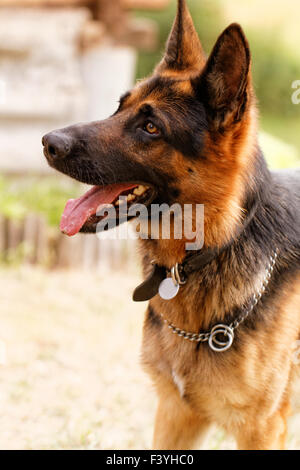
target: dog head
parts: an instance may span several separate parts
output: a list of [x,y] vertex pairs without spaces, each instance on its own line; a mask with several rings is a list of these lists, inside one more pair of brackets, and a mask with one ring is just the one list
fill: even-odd
[[54,131],[43,137],[44,152],[50,166],[80,181],[94,186],[84,197],[70,203],[65,212],[64,231],[71,236],[79,231],[95,231],[99,218],[95,215],[98,205],[109,203],[116,204],[120,195],[125,195],[130,202],[181,204],[205,204],[205,239],[207,244],[221,244],[232,235],[232,226],[241,219],[246,198],[245,178],[252,171],[255,140],[255,107],[251,83],[249,45],[239,24],[232,24],[219,36],[210,56],[206,58],[185,1],[179,0],[177,15],[167,43],[165,55],[151,77],[139,82],[135,88],[121,97],[119,108],[114,115],[103,121],[81,124]]

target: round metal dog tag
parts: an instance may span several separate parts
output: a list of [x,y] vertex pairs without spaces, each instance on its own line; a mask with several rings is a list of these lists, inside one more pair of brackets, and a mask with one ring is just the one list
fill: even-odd
[[170,300],[175,297],[178,293],[180,287],[178,283],[175,284],[172,278],[166,278],[160,283],[159,290],[159,294],[162,299],[166,300]]

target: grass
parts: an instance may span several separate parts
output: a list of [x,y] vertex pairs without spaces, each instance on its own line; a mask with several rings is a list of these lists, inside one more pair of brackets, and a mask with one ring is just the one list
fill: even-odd
[[[150,448],[156,402],[156,398],[148,377],[142,372],[139,361],[144,305],[135,304],[130,300],[132,291],[138,281],[138,276],[119,273],[53,272],[22,267],[22,269],[0,270],[0,281],[3,289],[0,300],[1,322],[0,339],[6,348],[6,363],[1,366],[0,382],[1,404],[0,424],[1,434],[0,449],[144,449]],[[203,447],[210,449],[234,449],[234,442],[220,430],[212,428]],[[290,422],[289,449],[300,449],[300,415],[295,415]]]
[[270,169],[274,169],[295,168],[300,166],[300,154],[295,146],[286,143],[270,134],[264,133],[266,132],[261,132],[259,136],[259,142]]
[[28,213],[33,212],[44,216],[49,226],[57,227],[59,223],[62,212],[68,199],[78,196],[82,190],[82,185],[73,181],[73,180],[61,177],[49,177],[41,178],[37,177],[17,178],[10,177],[5,178],[0,176],[0,215],[17,220],[22,220]]
[[299,112],[299,118],[274,115],[269,115],[261,112],[260,120],[261,128],[266,132],[273,135],[278,138],[294,146],[297,150],[300,159],[300,104],[296,106],[298,106]]

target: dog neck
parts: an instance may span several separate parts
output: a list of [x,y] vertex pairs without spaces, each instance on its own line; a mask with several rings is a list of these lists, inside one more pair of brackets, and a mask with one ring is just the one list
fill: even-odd
[[[223,219],[219,219],[215,225],[211,220],[211,212],[208,216],[204,212],[204,244],[200,251],[204,253],[208,250],[215,250],[216,253],[223,251],[224,247],[228,246],[237,241],[241,234],[251,221],[254,216],[257,209],[261,210],[261,206],[266,198],[266,190],[265,185],[271,187],[270,174],[260,150],[258,150],[256,165],[256,171],[252,178],[255,183],[255,188],[246,193],[244,202],[234,211],[230,207],[231,214],[226,211]],[[147,253],[147,258],[161,266],[165,266],[168,270],[177,263],[181,263],[185,260],[187,256],[192,256],[195,252],[186,250],[188,240],[171,238],[169,239],[151,239],[141,240],[142,250]]]

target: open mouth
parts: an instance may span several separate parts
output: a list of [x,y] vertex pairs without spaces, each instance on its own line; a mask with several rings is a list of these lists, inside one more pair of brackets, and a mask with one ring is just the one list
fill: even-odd
[[[122,218],[119,217],[121,205],[126,203],[127,207],[127,213],[131,206],[135,204],[141,204],[148,206],[153,200],[156,194],[156,190],[151,186],[139,183],[120,183],[104,186],[95,186],[78,199],[70,199],[67,203],[61,219],[60,228],[63,233],[69,236],[73,236],[80,232],[96,232],[98,223],[107,218],[108,208],[115,207],[116,218],[115,227],[124,221],[124,212],[122,209]],[[107,209],[106,215],[102,216],[96,215],[101,211],[103,214],[105,209]]]

